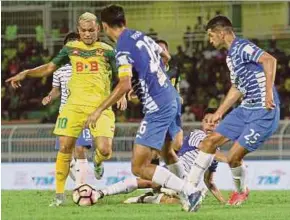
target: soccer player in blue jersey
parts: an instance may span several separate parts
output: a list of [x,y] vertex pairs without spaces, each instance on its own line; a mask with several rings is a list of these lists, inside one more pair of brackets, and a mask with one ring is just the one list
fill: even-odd
[[[184,210],[189,211],[195,211],[197,205],[201,198],[201,191],[196,188],[190,183],[183,179],[184,173],[182,165],[173,149],[179,149],[179,147],[175,147],[175,137],[181,131],[180,124],[180,100],[177,93],[167,77],[161,61],[161,56],[166,57],[168,60],[171,56],[165,51],[149,37],[140,32],[126,28],[126,21],[123,7],[112,5],[102,10],[101,15],[102,24],[105,32],[109,37],[117,43],[116,50],[116,57],[119,75],[119,82],[111,94],[88,118],[86,125],[94,127],[97,120],[103,111],[114,104],[127,92],[132,88],[143,105],[144,118],[141,123],[137,133],[133,150],[132,167],[132,173],[137,176],[174,190],[178,192],[180,196]],[[168,168],[151,164],[151,161],[153,149],[161,151]]]
[[230,73],[232,85],[225,99],[214,114],[207,115],[206,120],[210,122],[215,122],[221,119],[226,112],[239,100],[242,100],[241,104],[226,116],[214,132],[205,138],[200,147],[201,151],[197,158],[189,176],[189,180],[194,184],[198,184],[202,177],[205,170],[210,166],[217,148],[230,140],[235,141],[228,155],[228,161],[231,169],[236,190],[232,194],[228,202],[231,205],[237,205],[243,203],[248,197],[249,191],[246,185],[245,180],[246,176],[245,167],[242,160],[247,154],[259,148],[267,138],[268,138],[276,131],[280,117],[279,98],[276,90],[274,86],[274,82],[276,71],[276,59],[266,52],[247,40],[236,37],[230,20],[226,17],[222,16],[217,16],[209,21],[206,28],[209,38],[210,43],[216,48],[225,48],[229,51],[226,60]]
[[[179,199],[176,199],[176,192],[169,190],[165,188],[161,188],[155,184],[150,181],[137,178],[129,178],[109,186],[103,189],[97,191],[97,198],[100,199],[109,196],[124,193],[128,193],[132,192],[137,189],[146,188],[153,188],[155,192],[149,192],[139,196],[135,197],[128,198],[124,203],[152,203],[156,204],[165,203],[165,204],[172,203],[179,203]],[[177,155],[183,166],[186,176],[187,176],[199,152],[199,146],[205,137],[214,130],[218,123],[210,123],[203,120],[202,123],[201,129],[196,129],[192,130],[189,135],[184,138],[182,146]],[[220,203],[226,203],[221,193],[217,187],[214,182],[214,174],[216,171],[218,164],[218,160],[227,163],[227,159],[225,155],[219,152],[216,156],[216,160],[213,161],[211,165],[205,173],[204,178],[204,185],[203,183],[197,188],[201,189],[204,198],[208,190],[211,192]],[[213,112],[217,109],[209,109],[211,108],[205,110],[205,115]],[[160,158],[157,153],[154,158]]]

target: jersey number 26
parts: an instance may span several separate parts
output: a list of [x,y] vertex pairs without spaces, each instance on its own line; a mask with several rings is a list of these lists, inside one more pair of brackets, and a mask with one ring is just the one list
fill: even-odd
[[161,87],[162,86],[164,85],[166,80],[166,76],[163,71],[160,67],[160,55],[159,55],[154,47],[156,43],[150,38],[148,36],[144,36],[144,41],[142,40],[138,40],[136,44],[136,46],[140,49],[145,48],[150,58],[150,71],[153,73],[157,73],[158,81]]

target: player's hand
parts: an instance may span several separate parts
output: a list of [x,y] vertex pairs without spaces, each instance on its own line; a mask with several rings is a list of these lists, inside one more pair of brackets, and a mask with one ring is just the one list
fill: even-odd
[[137,96],[134,92],[132,88],[128,93],[128,100],[130,101],[137,98]]
[[276,106],[274,103],[273,93],[272,91],[268,92],[266,90],[266,100],[265,98],[266,109],[271,110],[275,108]]
[[12,77],[11,77],[4,82],[9,83],[10,83],[13,88],[15,89],[21,87],[20,81],[24,80],[26,77],[26,73],[27,75],[26,71],[23,71],[21,72],[16,75]]
[[215,114],[207,114],[204,119],[206,121],[204,122],[211,123],[217,123],[218,121],[222,119],[222,115],[217,112],[213,113]]
[[51,95],[49,95],[47,96],[42,99],[42,103],[44,106],[50,103],[51,103],[52,100]]
[[95,111],[89,115],[87,120],[85,124],[85,128],[90,128],[91,125],[92,128],[96,128],[96,123],[99,118],[100,117],[102,112],[97,109],[96,111]]
[[126,110],[127,108],[127,102],[126,95],[124,95],[117,103],[117,108],[121,110],[122,111]]

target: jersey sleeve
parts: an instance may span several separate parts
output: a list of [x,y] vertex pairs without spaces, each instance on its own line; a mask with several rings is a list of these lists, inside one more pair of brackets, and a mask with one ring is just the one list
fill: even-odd
[[62,85],[60,85],[60,81],[59,77],[61,70],[59,69],[57,70],[53,73],[53,76],[52,87],[57,88],[58,88]]
[[204,132],[201,130],[194,130],[193,133],[192,131],[188,140],[188,142],[189,146],[193,146],[198,148],[198,147],[200,143],[206,136],[205,132]]
[[242,44],[238,50],[239,53],[242,60],[242,61],[247,62],[254,62],[258,63],[258,61],[261,55],[263,54],[264,50],[263,50],[254,44],[250,42],[246,42],[245,44]]
[[117,46],[116,57],[116,62],[118,70],[118,73],[119,77],[128,76],[132,76],[132,66],[134,63],[134,61],[132,55],[132,51],[128,43],[126,42],[119,42]]
[[53,58],[52,61],[55,65],[59,67],[70,62],[68,61],[70,60],[68,54],[68,50],[67,46],[64,46],[61,50],[56,56],[56,57]]
[[113,75],[115,76],[118,72],[116,64],[115,54],[114,50],[106,50],[104,54],[105,57],[107,58],[112,70]]

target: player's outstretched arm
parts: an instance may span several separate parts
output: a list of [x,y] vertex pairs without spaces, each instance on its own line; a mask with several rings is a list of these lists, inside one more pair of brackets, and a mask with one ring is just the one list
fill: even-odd
[[225,204],[226,203],[225,199],[224,199],[222,194],[215,184],[213,180],[214,172],[212,172],[208,170],[207,170],[204,175],[204,181],[206,185],[209,190],[214,196],[221,204]]
[[60,93],[61,95],[59,87],[53,87],[52,89],[47,96],[43,98],[42,103],[44,105],[46,105],[50,103],[59,97],[60,97]]
[[263,52],[258,61],[258,62],[262,64],[266,77],[266,108],[270,110],[270,109],[274,109],[275,107],[273,95],[273,87],[275,79],[276,74],[276,70],[277,60],[272,56],[266,52]]
[[11,83],[11,86],[14,88],[18,88],[22,85],[19,83],[27,77],[34,77],[39,78],[44,77],[50,75],[56,70],[57,66],[52,62],[50,62],[50,63],[42,65],[32,69],[25,70],[10,78],[5,81],[6,82]]

